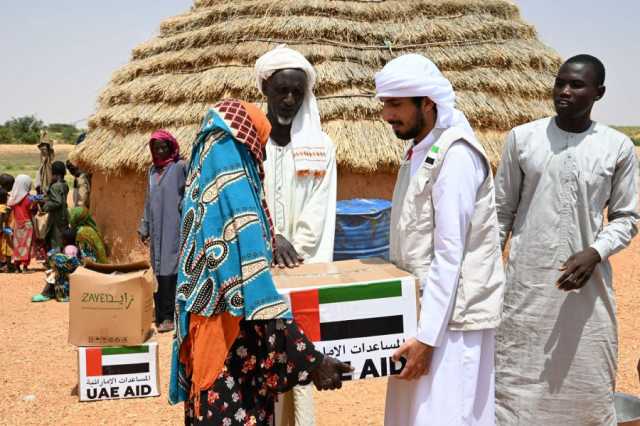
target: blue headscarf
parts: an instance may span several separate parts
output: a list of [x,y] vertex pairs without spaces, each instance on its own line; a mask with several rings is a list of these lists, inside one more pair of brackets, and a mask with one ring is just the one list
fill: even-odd
[[261,153],[256,156],[256,147],[260,146],[257,130],[242,102],[236,101],[222,101],[207,112],[193,147],[182,210],[180,253],[176,302],[176,337],[174,341],[169,401],[175,404],[188,398],[189,382],[179,358],[180,346],[188,334],[190,313],[209,317],[226,312],[246,320],[260,320],[292,317],[288,306],[277,292],[270,271],[272,259],[270,221],[265,209],[260,172]]

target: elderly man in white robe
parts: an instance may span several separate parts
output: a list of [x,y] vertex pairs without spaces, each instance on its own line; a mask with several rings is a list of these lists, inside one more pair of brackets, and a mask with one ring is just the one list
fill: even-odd
[[536,424],[550,426],[609,426],[617,424],[613,401],[617,363],[617,335],[612,271],[608,258],[628,245],[636,233],[638,193],[637,178],[638,166],[633,144],[628,137],[602,124],[591,120],[591,111],[595,102],[604,96],[605,68],[599,60],[589,55],[579,55],[569,59],[559,70],[553,90],[556,115],[517,127],[509,133],[496,179],[496,197],[502,245],[511,237],[504,308],[504,321],[498,331],[496,365],[497,421],[503,426]]
[[377,97],[383,101],[383,119],[391,124],[397,137],[411,141],[400,169],[393,196],[390,253],[393,263],[419,277],[422,292],[420,321],[417,335],[406,341],[394,354],[394,359],[405,358],[406,364],[400,376],[389,379],[384,422],[389,426],[420,426],[494,425],[494,330],[499,325],[504,282],[495,207],[493,179],[487,155],[475,136],[465,116],[455,108],[455,95],[451,85],[432,62],[421,55],[409,54],[390,61],[375,77]]
[[[274,251],[274,263],[281,267],[294,267],[301,263],[328,262],[333,260],[336,208],[337,176],[335,148],[331,140],[322,130],[317,102],[313,92],[316,76],[313,66],[298,52],[281,45],[261,56],[255,66],[258,88],[266,96],[268,109],[267,115],[272,126],[269,142],[266,147],[266,158],[264,163],[265,177],[264,183],[267,202],[274,224],[276,244]],[[285,394],[276,408],[276,424],[280,426],[293,425],[310,426],[314,423],[312,386],[296,387],[290,393]]]

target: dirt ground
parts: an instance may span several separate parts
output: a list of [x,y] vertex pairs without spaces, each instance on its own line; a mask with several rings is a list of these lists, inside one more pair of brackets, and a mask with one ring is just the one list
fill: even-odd
[[[147,424],[159,424],[178,425],[183,421],[181,406],[170,406],[166,400],[170,359],[171,336],[167,334],[156,335],[155,339],[159,342],[161,396],[156,398],[80,403],[77,395],[72,394],[77,381],[77,353],[74,346],[67,343],[68,320],[68,304],[58,303],[54,301],[36,304],[30,302],[30,297],[42,289],[44,275],[41,269],[27,274],[0,274],[0,292],[3,296],[0,306],[0,339],[3,343],[0,347],[0,425],[20,425]],[[318,425],[381,425],[385,386],[384,379],[358,383],[346,383],[342,390],[332,393],[318,393],[316,400]]]
[[[30,304],[30,297],[41,290],[44,276],[42,269],[25,275],[0,274],[0,339],[3,343],[0,347],[0,424],[16,425],[150,424],[182,424],[182,411],[180,406],[170,406],[166,401],[170,356],[171,335],[157,335],[160,355],[160,375],[162,395],[157,398],[80,403],[73,390],[77,382],[77,351],[67,343],[68,319],[68,305],[55,302]],[[614,282],[617,294],[620,342],[619,355],[618,391],[640,395],[640,386],[636,372],[636,363],[640,355],[640,317],[636,314],[640,309],[640,237],[628,249],[613,258]],[[382,425],[386,381],[381,379],[346,383],[341,391],[316,393],[316,417],[318,426],[371,425]],[[2,158],[11,150],[11,154],[22,154],[28,147],[4,147]]]
[[[43,275],[42,270],[22,275],[0,274],[0,292],[2,299],[0,306],[0,339],[3,343],[0,347],[0,424],[42,425],[121,424],[180,424],[182,420],[181,406],[169,406],[166,400],[171,338],[168,334],[156,336],[160,349],[160,373],[162,396],[157,398],[80,403],[72,392],[77,381],[77,354],[74,347],[67,343],[68,317],[68,305],[53,301],[39,304],[30,304],[30,296],[42,289]],[[615,286],[617,293],[620,340],[618,386],[620,391],[640,395],[640,386],[636,372],[636,363],[640,355],[640,316],[635,314],[640,308],[640,239],[636,239],[630,248],[613,258]],[[385,379],[346,383],[342,391],[316,393],[317,424],[321,426],[364,425],[381,425],[384,405]]]
[[[34,155],[37,159],[39,156],[39,152],[37,146],[33,145],[12,144],[0,145],[1,153],[9,155],[21,155],[25,156]],[[74,145],[68,144],[53,144],[54,151],[62,156],[66,157],[70,151],[74,148]]]
[[[0,173],[8,173],[13,175],[22,174],[27,174],[34,178],[40,163],[40,154],[38,148],[33,145],[0,145]],[[75,145],[54,145],[55,156],[55,160],[66,161],[69,154]]]

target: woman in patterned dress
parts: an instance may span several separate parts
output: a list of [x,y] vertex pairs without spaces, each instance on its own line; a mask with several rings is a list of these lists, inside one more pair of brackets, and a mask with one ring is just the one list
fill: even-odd
[[64,245],[73,243],[79,250],[78,256],[71,256],[61,252],[54,252],[49,257],[49,262],[52,272],[51,276],[42,292],[32,297],[32,302],[44,302],[54,298],[60,302],[68,302],[69,290],[69,275],[75,271],[83,262],[89,261],[103,264],[108,262],[104,240],[88,209],[84,207],[69,208],[69,222],[70,228],[64,231],[63,235],[71,235],[75,241],[67,241]]
[[26,272],[31,260],[34,240],[33,216],[37,206],[29,195],[32,187],[32,179],[27,175],[18,175],[15,179],[7,205],[11,210],[13,225],[13,259],[17,272]]
[[182,211],[180,251],[176,305],[176,336],[174,341],[169,400],[173,403],[185,401],[185,424],[190,425],[266,425],[272,422],[276,395],[297,385],[312,382],[321,390],[340,388],[342,374],[351,370],[349,366],[318,352],[293,321],[288,307],[276,290],[270,270],[272,260],[273,232],[262,188],[262,164],[264,148],[270,132],[270,125],[264,114],[254,105],[234,100],[217,103],[206,115],[194,145],[188,174]]

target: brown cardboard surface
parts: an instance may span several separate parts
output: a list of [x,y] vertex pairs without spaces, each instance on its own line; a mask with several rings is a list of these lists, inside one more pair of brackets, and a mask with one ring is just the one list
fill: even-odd
[[80,267],[70,277],[69,326],[69,343],[79,346],[94,346],[135,345],[144,343],[151,335],[151,324],[153,317],[153,275],[150,269],[121,274],[105,274]]
[[347,284],[357,282],[378,281],[411,276],[411,274],[382,259],[376,258],[371,258],[324,263],[304,264],[296,268],[288,269],[271,269],[277,288],[281,289],[305,287],[314,287],[325,285]]
[[[418,285],[414,276],[381,259],[365,259],[303,265],[297,268],[272,270],[277,288],[290,305],[294,320],[312,341],[316,349],[322,353],[348,363],[355,369],[347,376],[352,380],[370,379],[399,373],[402,365],[391,360],[394,351],[407,339],[415,335],[418,322]],[[376,288],[387,287],[390,283],[395,289],[397,284],[401,287],[401,291],[392,296],[376,293]],[[350,294],[353,298],[341,297],[322,299],[323,288],[333,287],[337,290],[329,293],[345,295]],[[372,297],[360,297],[370,293]],[[347,292],[339,290],[342,285]],[[321,291],[306,291],[311,289],[318,289]]]
[[114,273],[112,272],[126,273],[149,269],[151,267],[148,261],[140,261],[128,263],[107,264],[103,264],[97,263],[89,260],[85,262],[84,267],[91,270],[107,274]]
[[[95,375],[89,376],[86,368],[87,360],[87,350],[105,347],[78,347],[78,373],[79,377],[78,394],[80,402],[128,398],[143,398],[160,396],[161,387],[159,369],[159,346],[157,342],[150,340],[143,345],[149,347],[152,356],[144,355],[135,360],[129,360],[129,363],[144,362],[149,362],[149,371],[137,373],[118,373],[110,375]],[[123,355],[126,357],[137,356],[133,355]],[[122,361],[118,364],[128,364]]]

